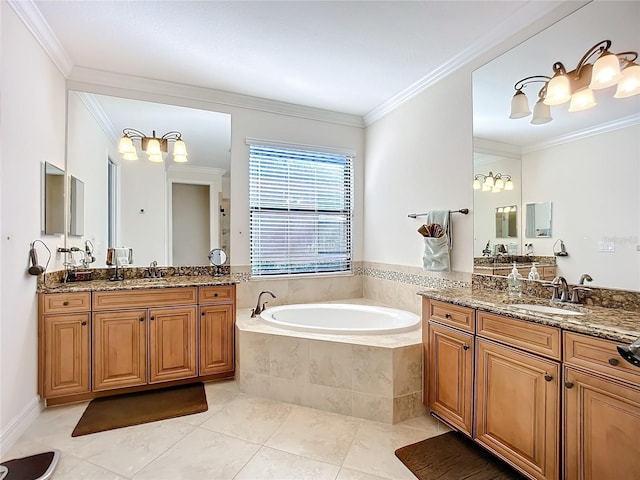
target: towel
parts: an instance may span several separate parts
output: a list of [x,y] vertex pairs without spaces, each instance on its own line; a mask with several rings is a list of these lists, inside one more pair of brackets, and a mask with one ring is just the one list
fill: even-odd
[[116,248],[109,248],[107,254],[107,265],[120,266],[125,266],[133,263],[132,248],[118,247]]
[[421,233],[425,235],[424,240],[425,245],[423,259],[423,264],[424,270],[431,271],[450,271],[450,251],[452,246],[452,242],[450,224],[450,210],[441,210],[428,212],[426,225]]

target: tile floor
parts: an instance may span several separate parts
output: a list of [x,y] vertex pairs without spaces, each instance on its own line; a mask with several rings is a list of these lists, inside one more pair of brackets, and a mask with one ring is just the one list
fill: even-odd
[[417,417],[394,426],[317,410],[240,393],[234,380],[205,385],[209,409],[204,413],[73,438],[69,435],[86,407],[86,403],[47,408],[11,449],[3,460],[25,456],[56,448],[61,451],[61,460],[54,475],[54,480],[81,479],[99,480],[232,479],[245,480],[268,479],[333,479],[337,480],[416,479],[394,455],[395,449],[447,431],[446,427],[429,416]]

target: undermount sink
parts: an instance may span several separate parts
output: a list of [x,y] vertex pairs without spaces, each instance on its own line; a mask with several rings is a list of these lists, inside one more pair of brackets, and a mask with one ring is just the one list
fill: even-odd
[[560,315],[579,316],[586,315],[586,312],[567,309],[555,307],[540,305],[530,304],[510,304],[510,306],[516,308],[530,311],[535,312],[551,314]]

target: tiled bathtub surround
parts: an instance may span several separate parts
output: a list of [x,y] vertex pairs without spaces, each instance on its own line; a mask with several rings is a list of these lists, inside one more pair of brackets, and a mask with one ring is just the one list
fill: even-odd
[[[588,292],[580,292],[581,303],[586,306],[593,306],[618,309],[636,312],[640,312],[640,292],[594,287],[586,285],[592,291]],[[501,276],[474,274],[472,281],[472,289],[486,289],[507,292],[507,277]],[[547,282],[533,281],[523,279],[522,283],[523,287],[523,294],[545,299],[551,299],[552,290],[548,287],[542,285]]]
[[[420,330],[391,335],[331,335],[282,329],[251,318],[249,310],[242,310],[237,315],[236,340],[237,355],[236,378],[241,390],[247,393],[328,411],[386,423],[396,423],[424,414],[425,410],[421,403],[422,387],[422,351]],[[362,300],[356,303],[372,303]]]

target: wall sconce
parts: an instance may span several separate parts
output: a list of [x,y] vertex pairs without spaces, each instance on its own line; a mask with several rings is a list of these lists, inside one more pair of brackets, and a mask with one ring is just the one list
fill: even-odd
[[[574,112],[588,109],[596,105],[592,90],[607,88],[618,85],[613,98],[626,98],[640,93],[640,66],[634,62],[638,57],[638,52],[631,51],[618,53],[609,52],[611,45],[611,40],[603,40],[592,47],[585,53],[574,70],[568,72],[561,62],[555,62],[552,68],[554,73],[552,77],[537,75],[523,78],[514,85],[516,92],[512,98],[510,118],[515,119],[526,117],[531,113],[526,96],[522,90],[526,85],[539,82],[544,84],[538,94],[538,101],[535,105],[531,124],[543,124],[552,121],[550,106],[559,105],[570,101],[569,112]],[[594,64],[586,62],[595,55],[599,55]]]
[[124,128],[122,137],[119,142],[119,151],[125,160],[138,160],[138,155],[133,140],[140,139],[141,149],[148,155],[148,159],[153,162],[162,163],[163,159],[162,153],[168,153],[168,145],[169,141],[174,142],[173,159],[175,162],[182,163],[187,162],[187,155],[186,146],[181,136],[181,133],[177,131],[172,131],[165,134],[160,137],[156,137],[155,129],[150,137],[137,130],[129,128]]
[[474,190],[490,191],[490,192],[497,193],[503,190],[511,191],[514,187],[513,182],[510,175],[498,173],[494,174],[490,171],[488,175],[481,174],[477,174],[474,176],[473,187]]

